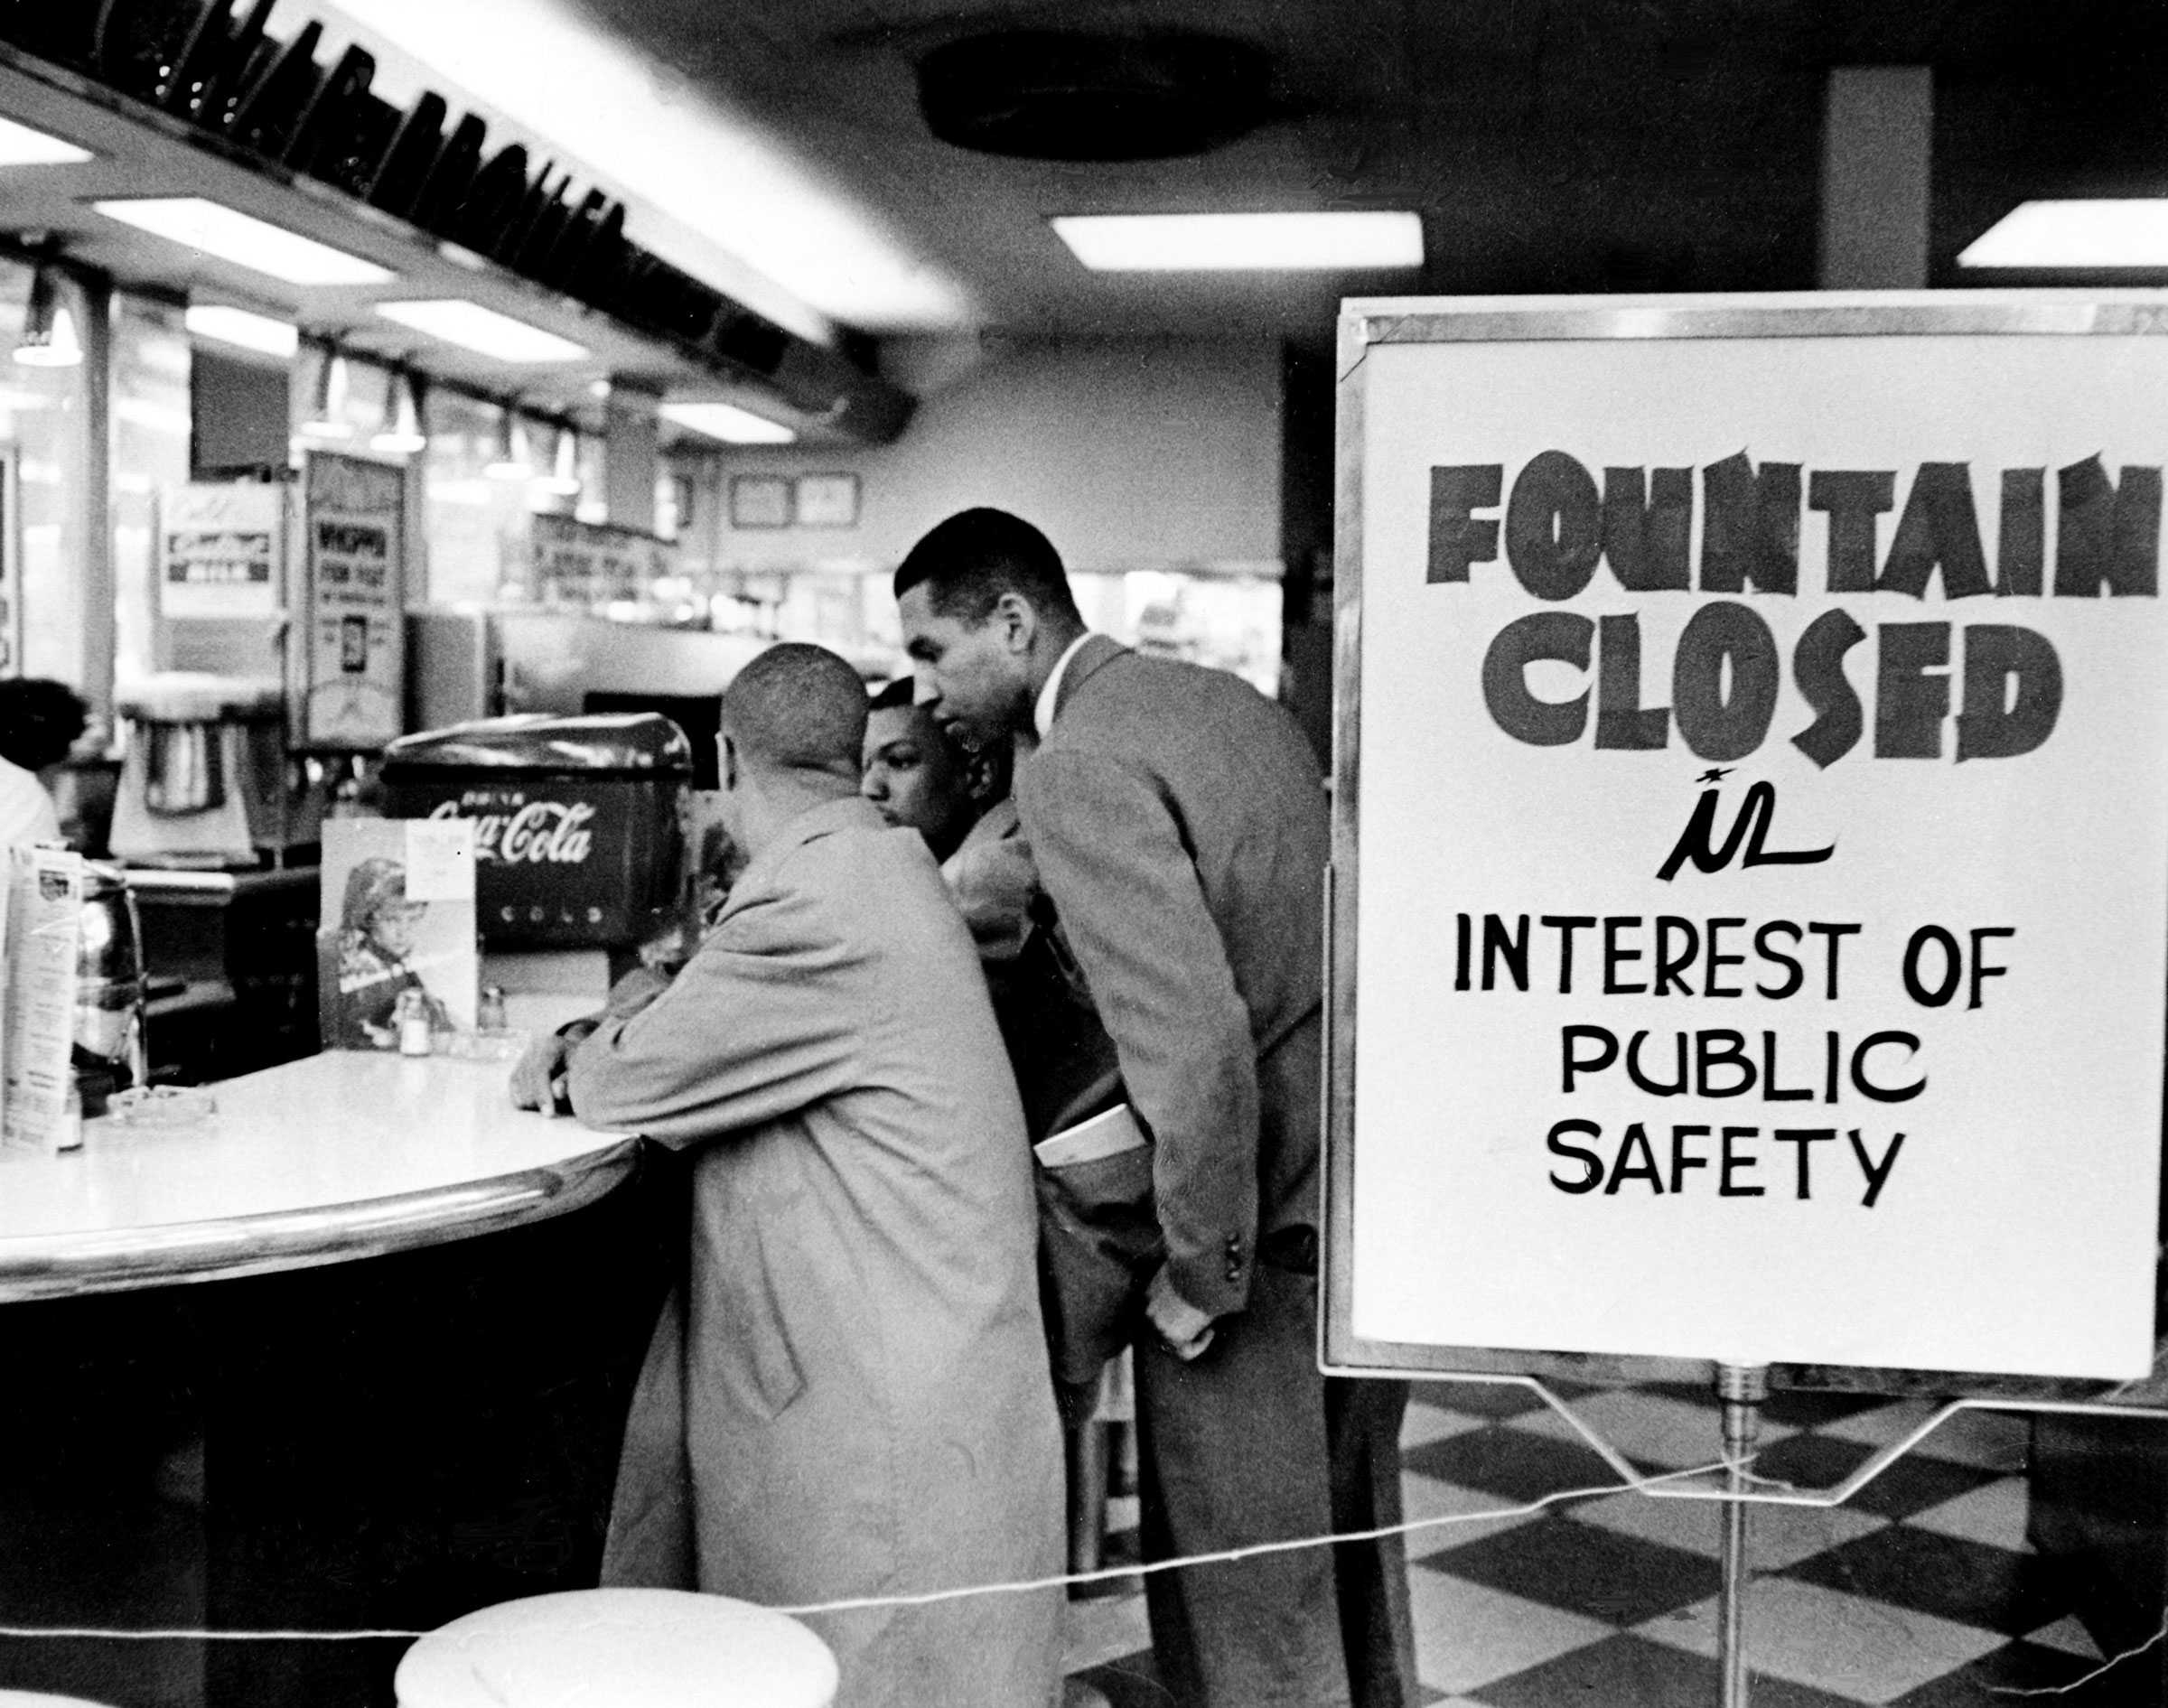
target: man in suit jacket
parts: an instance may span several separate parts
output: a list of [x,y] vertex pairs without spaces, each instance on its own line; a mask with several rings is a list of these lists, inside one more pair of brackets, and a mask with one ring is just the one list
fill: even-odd
[[[1404,1384],[1322,1378],[1315,1363],[1322,875],[1329,844],[1326,803],[1317,766],[1292,718],[1231,675],[1135,654],[1085,630],[1053,546],[1033,527],[996,510],[969,510],[939,524],[913,548],[894,578],[904,632],[925,702],[978,742],[1036,730],[1041,746],[1018,776],[1021,824],[1117,1051],[1128,1097],[1153,1140],[1152,1193],[1165,1252],[1150,1285],[1136,1366],[1146,1557],[1168,1557],[1398,1521],[1398,1433]],[[1291,1552],[1146,1578],[1156,1655],[1177,1700],[1220,1708],[1395,1708],[1416,1701],[1403,1546],[1397,1542]]]
[[[603,1581],[721,1592],[774,1606],[893,1595],[1051,1576],[1061,1564],[1061,1465],[1034,1277],[1033,1188],[1023,1121],[971,940],[918,833],[888,826],[857,791],[866,696],[847,663],[820,648],[784,644],[749,663],[722,698],[722,808],[731,836],[751,857],[716,925],[677,979],[638,1013],[609,1015],[571,1053],[568,1098],[581,1119],[693,1151],[690,1270],[658,1329],[637,1390],[613,1500]],[[1044,1708],[1059,1684],[1060,1592],[1039,1591],[808,1617],[841,1662],[843,1708]],[[527,1076],[515,1097],[547,1095]]]

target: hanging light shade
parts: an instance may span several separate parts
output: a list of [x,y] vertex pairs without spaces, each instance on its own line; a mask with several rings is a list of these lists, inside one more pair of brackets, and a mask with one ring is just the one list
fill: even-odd
[[547,492],[560,496],[577,496],[583,488],[578,471],[579,437],[576,429],[561,425],[556,432],[552,471],[539,482]]
[[349,376],[348,363],[342,353],[333,347],[327,350],[319,367],[311,414],[301,425],[301,433],[313,437],[332,438],[350,438],[354,429],[346,417]]
[[500,411],[495,455],[482,471],[490,478],[509,481],[523,481],[532,477],[533,471],[526,428],[515,406],[508,405]]
[[41,262],[33,273],[22,335],[13,355],[16,364],[31,367],[63,367],[79,365],[83,358],[71,313],[59,300],[59,278],[50,264]]
[[370,449],[386,454],[406,455],[417,453],[425,449],[428,442],[423,425],[424,405],[422,376],[409,370],[390,375],[382,430],[371,437]]

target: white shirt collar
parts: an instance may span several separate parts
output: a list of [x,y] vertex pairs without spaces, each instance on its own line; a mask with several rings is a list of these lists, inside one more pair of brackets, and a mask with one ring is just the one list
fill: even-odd
[[1035,702],[1033,714],[1034,726],[1040,740],[1044,741],[1053,721],[1061,687],[1069,667],[1077,653],[1092,636],[1088,630],[1070,644],[1061,655]]

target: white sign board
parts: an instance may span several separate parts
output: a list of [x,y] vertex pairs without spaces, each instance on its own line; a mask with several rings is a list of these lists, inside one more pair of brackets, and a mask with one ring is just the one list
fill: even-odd
[[318,452],[310,456],[306,481],[303,740],[310,746],[362,749],[378,748],[403,731],[405,654],[405,476],[397,467]]
[[675,546],[655,536],[626,527],[583,522],[570,516],[545,512],[530,518],[535,593],[543,603],[596,608],[619,601],[639,601],[649,597],[652,583],[674,573]]
[[1349,303],[1342,321],[1341,611],[1360,621],[1341,671],[1333,1141],[1335,1362],[1424,1362],[1424,1349],[1479,1348],[2060,1377],[2135,1377],[2151,1367],[2168,929],[2168,633],[2160,600],[2168,344],[2168,299],[2125,294],[2119,315],[1967,294],[1962,298],[1741,300],[1529,312],[1524,304]]
[[257,618],[276,615],[283,607],[284,491],[277,485],[251,482],[197,482],[168,487],[161,493],[158,519],[159,611],[164,619]]

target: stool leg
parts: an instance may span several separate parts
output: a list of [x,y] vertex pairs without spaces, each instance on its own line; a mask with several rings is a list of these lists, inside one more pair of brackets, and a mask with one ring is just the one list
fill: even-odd
[[1108,1486],[1108,1460],[1107,1424],[1097,1419],[1088,1419],[1065,1430],[1069,1523],[1068,1549],[1069,1570],[1072,1573],[1095,1572],[1101,1566]]
[[1110,1424],[1113,1439],[1114,1489],[1124,1495],[1136,1495],[1140,1489],[1139,1440],[1137,1428],[1134,1421],[1126,1421]]

